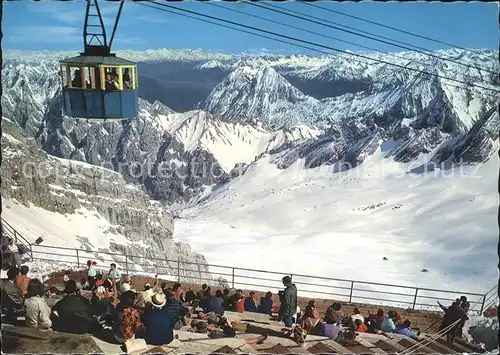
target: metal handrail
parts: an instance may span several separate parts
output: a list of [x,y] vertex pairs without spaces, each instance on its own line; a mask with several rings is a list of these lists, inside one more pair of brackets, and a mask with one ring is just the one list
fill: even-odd
[[19,239],[21,244],[29,248],[32,260],[33,259],[32,244],[25,238],[15,229],[14,229],[2,216],[1,221],[2,232],[5,232],[6,235],[14,239],[16,243],[19,243]]
[[[434,292],[443,294],[463,294],[474,297],[480,297],[478,301],[470,301],[472,311],[479,303],[481,306],[480,315],[485,308],[487,302],[493,298],[494,294],[489,295],[499,286],[495,286],[483,294],[467,292],[414,287],[405,285],[399,285],[317,276],[298,274],[292,274],[295,284],[302,286],[313,286],[335,290],[348,290],[349,294],[306,289],[301,289],[300,292],[342,297],[348,298],[351,304],[355,299],[381,301],[411,305],[414,310],[416,306],[425,306],[437,308],[438,306],[416,302],[421,299],[449,301],[454,301],[454,299],[422,295],[420,291]],[[272,283],[281,283],[277,278],[265,278],[240,274],[238,271],[270,275],[289,275],[288,273],[275,271],[252,269],[223,265],[198,263],[196,262],[147,257],[148,262],[153,260],[153,264],[145,264],[133,263],[141,267],[170,269],[177,272],[177,280],[181,282],[181,271],[185,276],[190,272],[198,272],[199,268],[189,269],[185,265],[195,265],[200,266],[207,270],[215,268],[229,269],[232,273],[224,272],[207,271],[210,275],[232,277],[231,286],[239,285],[264,288],[279,289],[281,285],[275,287],[268,285],[247,283],[251,280],[266,281]],[[110,252],[44,245],[31,244],[1,217],[2,225],[7,232],[13,234],[15,238],[24,241],[29,247],[32,260],[40,260],[58,262],[57,260],[40,257],[34,257],[33,253],[63,257],[72,259],[76,258],[76,262],[65,260],[59,260],[59,262],[75,264],[79,267],[85,264],[80,262],[80,253],[112,255],[115,259],[102,258],[103,262],[114,262],[117,257],[124,258],[125,272],[133,271],[128,266],[130,258],[141,258],[141,256],[130,255]],[[387,287],[414,291],[412,293],[403,293],[373,289],[364,289],[355,287],[355,284],[359,285]],[[349,283],[343,286],[331,284],[324,284],[295,280],[298,278]],[[413,297],[413,301],[378,298],[378,295],[387,295],[407,297]],[[72,255],[45,251],[37,249],[49,249],[75,251]],[[208,281],[217,281],[213,278],[200,277],[185,277]],[[369,297],[357,294],[355,292],[372,293],[374,297]],[[235,282],[235,278],[242,278],[245,282]],[[154,261],[160,261],[165,264],[159,265]]]
[[[340,282],[348,282],[350,287],[331,284],[312,283],[298,280],[293,281],[300,286],[314,286],[322,288],[328,288],[329,292],[325,291],[306,289],[299,289],[300,293],[308,293],[326,295],[333,297],[345,297],[351,303],[355,300],[368,300],[404,304],[408,304],[414,309],[418,306],[438,307],[421,301],[426,300],[433,300],[454,301],[454,299],[418,294],[419,291],[423,291],[450,294],[464,294],[468,296],[479,296],[481,301],[470,301],[475,306],[481,304],[481,313],[482,313],[487,295],[460,291],[453,291],[388,284],[332,278],[317,276],[294,274],[292,278],[302,277],[307,279]],[[282,285],[273,286],[251,282],[250,280],[262,281],[279,284],[280,280],[273,278],[267,278],[245,275],[240,272],[259,273],[277,275],[286,275],[287,273],[244,268],[212,264],[205,264],[188,261],[153,258],[147,257],[148,262],[153,260],[153,264],[135,264],[144,268],[164,268],[173,272],[180,282],[182,276],[188,279],[194,279],[202,281],[216,281],[214,276],[232,277],[231,283],[234,288],[234,285],[273,289],[279,289]],[[102,262],[115,261],[117,257],[124,259],[125,272],[134,271],[130,269],[128,263],[131,258],[141,257],[124,254],[101,251],[43,245],[34,245],[34,254],[43,254],[32,259],[58,262],[53,259],[43,258],[43,255],[69,258],[73,261],[63,260],[59,262],[75,264],[79,267],[85,264],[79,259],[85,257],[80,253],[112,255],[115,259],[102,258]],[[187,276],[191,272],[198,272],[198,268],[188,268],[189,265],[196,265],[208,269],[217,268],[231,270],[231,273],[222,271],[206,271],[213,277]],[[376,289],[363,289],[355,286],[355,284],[361,285],[389,287],[409,290],[410,288],[415,293],[401,293]],[[413,301],[382,298],[378,295],[400,296],[409,298],[413,297]],[[49,249],[75,251],[73,253],[59,253],[46,251],[42,249]],[[355,292],[373,293],[373,297],[355,294]],[[331,292],[337,290],[349,291],[344,293]],[[167,264],[159,265],[155,261],[160,261]],[[235,278],[245,280],[235,282]]]

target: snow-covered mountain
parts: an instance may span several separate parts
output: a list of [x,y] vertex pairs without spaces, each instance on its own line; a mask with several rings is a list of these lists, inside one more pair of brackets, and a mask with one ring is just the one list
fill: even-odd
[[[142,52],[126,52],[118,54],[149,65],[160,75],[162,67],[170,73],[169,65],[182,63],[181,75],[192,75],[202,82],[205,74],[214,81],[222,72],[226,76],[208,92],[198,109],[179,112],[158,101],[151,103],[141,99],[139,117],[127,122],[100,124],[62,118],[57,60],[70,53],[33,53],[29,55],[18,51],[7,51],[2,69],[4,76],[2,102],[5,116],[35,139],[44,152],[63,158],[74,159],[119,171],[127,182],[143,185],[152,198],[168,203],[194,203],[211,192],[213,188],[241,174],[241,168],[268,154],[279,168],[287,168],[300,159],[305,159],[307,168],[328,164],[342,169],[360,164],[384,142],[393,142],[386,154],[387,158],[406,163],[433,152],[437,154],[434,161],[445,161],[449,148],[461,143],[461,151],[467,151],[469,163],[484,161],[492,152],[492,143],[498,136],[494,128],[498,121],[495,111],[497,96],[492,92],[405,70],[396,71],[386,64],[354,61],[349,55],[327,56],[242,56],[192,51],[157,50]],[[499,82],[495,75],[417,54],[398,52],[397,64],[492,87]],[[438,52],[439,55],[485,67],[492,72],[499,69],[492,52],[478,51],[472,54],[455,50]],[[363,53],[371,58],[396,62],[389,54]]]
[[[235,242],[267,247],[273,252],[287,244],[287,257],[300,247],[304,260],[334,260],[332,277],[346,277],[339,274],[359,269],[359,261],[347,258],[342,267],[331,256],[331,240],[347,239],[371,249],[370,257],[391,252],[392,265],[368,260],[374,271],[387,272],[404,283],[419,279],[412,273],[396,273],[396,268],[412,262],[436,270],[425,283],[439,288],[443,279],[452,288],[459,261],[441,265],[442,254],[451,250],[470,263],[491,250],[491,227],[488,223],[493,207],[486,188],[474,195],[476,181],[433,179],[428,171],[455,171],[473,163],[491,180],[499,134],[498,95],[493,92],[374,62],[357,62],[348,56],[257,56],[161,50],[117,54],[140,62],[140,96],[138,117],[130,121],[101,124],[62,117],[57,60],[74,53],[27,53],[6,51],[2,68],[3,80],[2,166],[3,196],[11,201],[11,219],[20,214],[43,216],[67,213],[74,219],[84,209],[98,216],[90,219],[107,233],[93,229],[87,232],[107,238],[109,251],[128,249],[145,256],[170,255],[173,259],[204,260],[177,239],[210,256],[209,262],[227,262],[216,258],[230,255],[235,264],[256,256],[235,251]],[[488,87],[499,87],[497,75],[411,53],[398,53],[398,64]],[[454,50],[436,53],[498,72],[498,62],[493,51],[466,52]],[[63,171],[62,179],[47,173],[40,180],[20,177],[19,166],[40,163],[49,171]],[[165,206],[193,220],[179,222],[181,227],[172,240],[173,221]],[[374,59],[396,61],[389,54],[364,53]],[[223,244],[222,229],[232,236],[230,248],[211,243]],[[336,255],[355,255],[355,248],[334,249]],[[478,246],[471,246],[468,234],[484,236]],[[491,276],[474,263],[473,277]],[[468,203],[457,212],[446,209],[458,201]],[[450,191],[458,186],[460,192],[458,200]],[[377,275],[365,273],[360,279],[373,279]],[[324,276],[324,262],[315,271]],[[442,224],[447,215],[460,216]],[[21,204],[31,207],[31,214],[26,214]],[[312,244],[319,253],[305,252]],[[380,176],[373,168],[388,169]],[[441,227],[444,237],[434,237]],[[266,268],[274,268],[270,256]],[[324,233],[340,227],[339,233]],[[203,239],[195,233],[202,229]]]
[[304,94],[292,85],[271,67],[256,69],[248,67],[242,67],[234,70],[227,78],[214,88],[201,107],[206,110],[223,119],[248,122],[262,122],[273,129],[278,129],[284,126],[291,126],[303,123],[314,123],[314,116],[313,111],[317,100]]

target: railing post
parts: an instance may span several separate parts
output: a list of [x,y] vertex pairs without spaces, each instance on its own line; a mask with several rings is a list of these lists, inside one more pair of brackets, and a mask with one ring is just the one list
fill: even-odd
[[234,290],[235,280],[235,269],[233,266],[232,271],[232,287]]
[[349,299],[349,303],[353,302],[352,301],[353,291],[354,285],[354,281],[351,281],[351,285]]
[[479,315],[482,315],[484,310],[486,299],[486,295],[487,297],[486,293],[483,297],[483,298],[480,311]]
[[125,264],[126,268],[125,272],[126,270],[126,275],[130,274],[128,272],[128,256],[129,255],[125,254]]
[[178,275],[177,279],[180,284],[181,279],[180,281],[180,259],[178,259],[177,266],[177,275],[178,273],[177,277]]
[[31,257],[32,262],[34,259],[33,258],[33,254],[32,245],[30,242],[29,244]]
[[416,288],[415,291],[414,299],[412,307],[413,310],[415,310],[417,300],[418,294],[418,290],[420,289]]
[[80,268],[79,254],[79,250],[78,249],[74,249],[76,250],[77,264],[78,266],[76,267]]

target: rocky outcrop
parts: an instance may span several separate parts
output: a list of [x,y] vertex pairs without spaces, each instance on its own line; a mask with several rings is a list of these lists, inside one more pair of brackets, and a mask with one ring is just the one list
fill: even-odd
[[[93,246],[94,250],[98,248],[130,255],[134,263],[155,265],[159,262],[150,261],[151,258],[186,261],[202,264],[202,270],[198,270],[190,274],[191,277],[207,277],[208,269],[204,257],[192,251],[189,246],[173,241],[174,221],[171,215],[159,202],[151,200],[147,193],[140,187],[127,184],[121,174],[107,169],[72,160],[61,159],[48,155],[36,146],[34,139],[25,137],[22,130],[15,124],[4,121],[2,139],[2,196],[7,199],[15,200],[28,206],[33,204],[46,210],[63,214],[71,214],[83,207],[91,211],[95,211],[112,225],[109,231],[122,235],[131,243],[125,245],[111,242],[109,246]],[[177,265],[173,266],[163,263],[169,271],[177,269]]]
[[430,163],[448,166],[455,164],[465,163],[470,164],[481,163],[487,160],[493,154],[495,141],[498,140],[500,132],[500,118],[498,108],[495,107],[484,114],[484,116],[474,124],[472,128],[466,133],[457,137],[453,140],[449,141],[435,153]]

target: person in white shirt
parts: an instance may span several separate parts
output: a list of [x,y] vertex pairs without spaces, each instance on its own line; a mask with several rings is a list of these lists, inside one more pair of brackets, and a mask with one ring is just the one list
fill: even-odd
[[364,323],[364,318],[361,314],[358,308],[354,308],[353,315],[350,316],[351,321],[354,326],[355,321],[358,319],[363,323]]
[[21,256],[19,252],[19,248],[18,243],[15,242],[13,238],[12,237],[9,241],[9,246],[8,244],[7,249],[11,254],[11,266],[13,266],[19,268],[21,267]]
[[51,312],[50,308],[42,297],[44,293],[44,286],[40,280],[36,279],[31,279],[28,285],[27,292],[27,297],[24,302],[26,325],[31,328],[37,328],[43,330],[47,330],[51,328],[52,324],[50,317]]
[[111,263],[110,266],[109,275],[108,273],[108,278],[114,278],[115,281],[117,285],[120,285],[121,274],[119,270],[116,268],[116,264],[115,263]]
[[120,291],[122,294],[126,292],[131,290],[131,285],[132,281],[130,277],[128,275],[123,278],[122,283],[120,287]]
[[94,261],[89,267],[87,274],[88,283],[92,289],[95,288],[95,285],[97,273],[97,263]]

